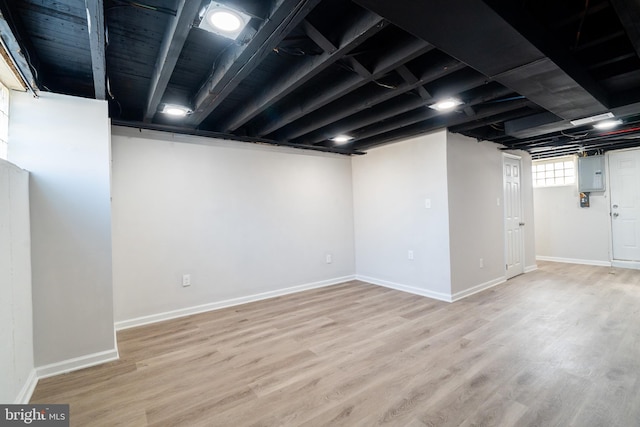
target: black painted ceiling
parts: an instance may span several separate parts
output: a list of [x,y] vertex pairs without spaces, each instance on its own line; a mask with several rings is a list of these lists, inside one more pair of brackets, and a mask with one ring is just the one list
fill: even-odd
[[[450,131],[530,151],[536,158],[583,152],[591,153],[640,145],[640,4],[632,0],[361,0],[219,0],[251,15],[251,22],[236,42],[198,28],[199,16],[209,0],[0,0],[1,15],[19,44],[11,53],[29,65],[23,71],[39,90],[108,100],[111,119],[116,124],[353,154],[447,126]],[[609,112],[624,122],[612,131],[596,131],[591,125],[573,126],[570,121]],[[193,113],[184,118],[169,118],[158,111],[167,102],[192,107]],[[464,103],[446,114],[429,108],[436,100],[455,96]],[[345,133],[354,139],[340,146],[330,138]]]

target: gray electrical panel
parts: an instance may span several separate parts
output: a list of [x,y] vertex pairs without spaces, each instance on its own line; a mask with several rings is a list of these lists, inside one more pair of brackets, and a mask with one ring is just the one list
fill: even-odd
[[604,156],[600,155],[598,156],[578,157],[578,192],[590,192],[605,191],[605,165]]

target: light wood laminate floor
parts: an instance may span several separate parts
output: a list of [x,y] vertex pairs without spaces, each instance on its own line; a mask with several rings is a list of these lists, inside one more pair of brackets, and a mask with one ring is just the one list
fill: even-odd
[[551,263],[539,263],[539,270],[452,304],[358,282],[357,281],[118,332],[119,361],[39,381],[31,403],[70,403],[72,425],[79,426],[375,426],[640,426],[640,271]]

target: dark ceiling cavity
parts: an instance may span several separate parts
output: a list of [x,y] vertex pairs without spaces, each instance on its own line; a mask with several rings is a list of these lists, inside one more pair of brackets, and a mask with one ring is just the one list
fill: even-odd
[[[244,12],[251,20],[236,41],[198,27],[210,0],[59,0],[51,3],[38,0],[0,0],[0,29],[9,28],[16,43],[8,45],[37,90],[107,100],[113,124],[347,154],[361,154],[368,149],[443,128],[477,139],[496,142],[508,149],[522,149],[539,158],[640,146],[640,3],[630,0],[429,0],[220,0],[216,2]],[[610,112],[623,123],[615,130],[597,131],[588,123],[575,126],[572,121]],[[170,117],[161,112],[165,105],[182,105],[190,110],[186,117]],[[429,107],[448,97],[461,102],[451,112],[439,111]],[[345,144],[333,141],[338,134],[351,137]]]

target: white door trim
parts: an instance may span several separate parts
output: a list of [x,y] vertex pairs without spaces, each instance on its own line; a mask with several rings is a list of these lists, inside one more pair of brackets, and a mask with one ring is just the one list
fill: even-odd
[[[630,148],[613,150],[606,153],[605,169],[606,179],[606,190],[608,195],[609,227],[609,253],[612,266],[620,268],[640,269],[640,260],[636,259],[630,259],[616,258],[614,224],[615,221],[613,216],[614,212],[613,206],[614,200],[614,193],[618,194],[616,188],[613,177],[614,173],[613,171],[614,167],[612,157],[617,155],[621,155],[635,153],[636,157],[640,157],[640,150],[637,146]],[[635,175],[638,176],[638,171]]]
[[504,253],[505,275],[507,279],[514,277],[525,272],[524,260],[525,254],[525,234],[523,230],[521,230],[520,245],[519,249],[520,257],[520,263],[522,270],[517,272],[514,274],[510,274],[508,270],[508,256],[507,233],[507,207],[505,185],[505,169],[506,159],[514,160],[519,163],[520,184],[519,189],[519,206],[521,222],[525,223],[522,195],[522,184],[523,180],[522,175],[522,157],[520,156],[508,153],[503,153],[502,166],[501,164],[502,171],[501,171],[503,183],[503,237]]
[[[521,161],[522,160],[522,156],[512,154],[508,153],[503,153],[503,158],[508,158]],[[504,160],[503,163],[504,165]]]

